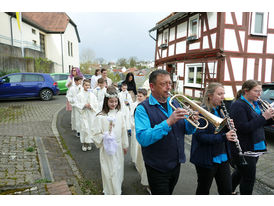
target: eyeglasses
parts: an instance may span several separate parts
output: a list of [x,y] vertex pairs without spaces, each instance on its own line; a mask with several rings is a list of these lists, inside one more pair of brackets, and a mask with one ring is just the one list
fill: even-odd
[[77,70],[72,70],[72,72],[76,71]]

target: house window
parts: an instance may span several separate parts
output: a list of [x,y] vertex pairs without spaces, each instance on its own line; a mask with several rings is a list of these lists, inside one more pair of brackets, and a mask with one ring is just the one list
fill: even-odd
[[45,53],[45,36],[44,35],[40,33],[39,37],[40,35],[40,51],[43,53]]
[[69,41],[68,42],[68,56],[73,56],[73,43]]
[[35,34],[36,34],[36,30],[34,29],[32,29],[32,33]]
[[202,64],[188,64],[190,65],[186,65],[186,73],[185,84],[186,86],[201,87],[202,81],[202,76],[203,68]]
[[193,36],[197,38],[199,37],[199,16],[198,14],[194,16],[189,18],[189,32],[188,36],[191,37],[189,36]]
[[37,43],[37,41],[36,40],[32,40],[34,45],[38,44]]
[[168,31],[166,31],[168,30],[164,31],[163,36],[163,44],[167,44],[168,42]]
[[261,35],[266,36],[267,34],[267,13],[265,12],[254,12],[252,13],[251,30],[251,34],[254,35]]

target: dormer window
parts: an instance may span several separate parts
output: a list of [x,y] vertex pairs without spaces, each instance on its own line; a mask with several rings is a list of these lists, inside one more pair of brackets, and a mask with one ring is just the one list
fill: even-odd
[[267,13],[265,12],[254,12],[252,13],[251,28],[251,34],[254,35],[266,36],[267,34]]

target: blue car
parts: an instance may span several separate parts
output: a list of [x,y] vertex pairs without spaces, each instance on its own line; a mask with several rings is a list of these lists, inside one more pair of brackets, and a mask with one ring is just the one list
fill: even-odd
[[9,74],[2,77],[0,77],[0,99],[8,99],[27,98],[40,97],[41,100],[46,101],[51,100],[53,96],[53,95],[57,95],[59,93],[59,89],[56,82],[53,79],[49,74],[39,73],[12,73],[14,74]]

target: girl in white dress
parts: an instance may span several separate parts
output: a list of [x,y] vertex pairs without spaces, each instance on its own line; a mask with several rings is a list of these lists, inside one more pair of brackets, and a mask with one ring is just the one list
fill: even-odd
[[66,97],[69,103],[70,103],[72,107],[71,116],[71,129],[76,131],[77,136],[80,137],[80,115],[79,110],[76,106],[77,102],[77,96],[80,92],[82,88],[82,77],[76,76],[74,78],[75,85],[74,83],[68,91],[66,95]]
[[91,133],[92,125],[94,125],[94,121],[97,113],[98,113],[98,104],[97,99],[94,94],[90,90],[90,80],[85,79],[83,82],[83,88],[81,92],[77,95],[77,107],[79,108],[80,118],[80,141],[82,144],[82,151],[92,150],[91,143],[93,143]]
[[128,146],[128,140],[126,127],[125,118],[123,114],[120,110],[121,106],[116,90],[113,86],[107,87],[107,92],[104,99],[103,109],[96,117],[95,123],[96,127],[93,127],[93,140],[95,144],[100,150],[100,161],[102,178],[103,186],[103,193],[106,195],[122,195],[122,184],[124,176],[124,156],[127,152]]

